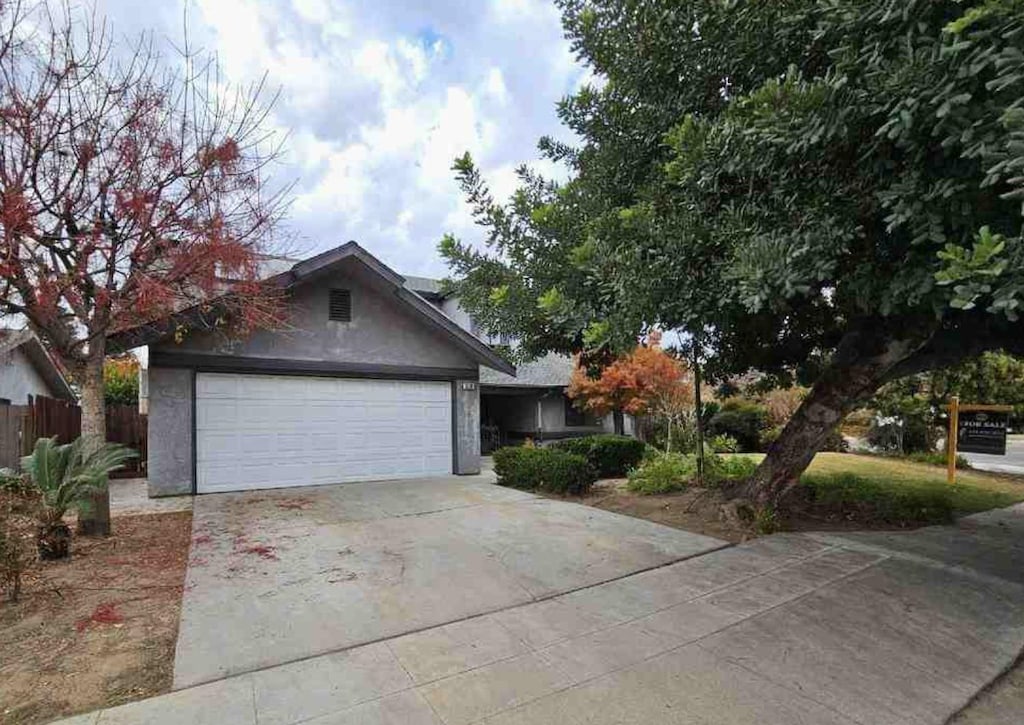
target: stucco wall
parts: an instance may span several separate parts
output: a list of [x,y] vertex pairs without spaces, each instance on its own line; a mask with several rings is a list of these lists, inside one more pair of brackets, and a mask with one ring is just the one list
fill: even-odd
[[[430,367],[477,369],[477,363],[417,312],[395,297],[394,293],[353,259],[341,269],[309,282],[295,291],[291,304],[291,329],[279,332],[259,331],[241,341],[230,341],[215,333],[193,333],[178,344],[171,341],[153,347],[154,352],[212,354],[281,359]],[[350,322],[330,321],[328,314],[328,297],[331,288],[349,289],[351,293],[352,318]]]
[[0,354],[0,398],[9,399],[13,405],[23,405],[27,403],[28,396],[53,396],[53,392],[29,360],[20,349],[16,349],[6,354]]
[[148,483],[150,496],[162,496],[188,494],[192,491],[193,400],[192,395],[194,373],[190,370],[152,367],[148,371],[149,396],[148,435]]
[[454,383],[455,443],[454,473],[459,474],[475,474],[480,472],[480,412],[479,383],[474,380],[459,380]]

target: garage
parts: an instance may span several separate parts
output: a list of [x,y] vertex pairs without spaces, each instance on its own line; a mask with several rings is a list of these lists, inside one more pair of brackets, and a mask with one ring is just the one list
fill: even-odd
[[198,372],[195,379],[196,441],[196,492],[205,493],[446,475],[453,472],[452,384],[444,381],[357,379],[353,378]]
[[144,377],[148,415],[147,483],[150,497],[369,481],[477,474],[481,471],[479,380],[482,366],[512,376],[516,369],[495,350],[409,286],[403,278],[352,241],[293,265],[266,281],[281,292],[282,320],[264,329],[239,329],[230,323],[231,313],[214,305],[199,305],[118,333],[107,340],[110,352],[147,346],[148,365]]

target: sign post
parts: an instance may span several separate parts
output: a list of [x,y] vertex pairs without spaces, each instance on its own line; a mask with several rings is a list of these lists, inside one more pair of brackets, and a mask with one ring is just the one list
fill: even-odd
[[1013,410],[1012,406],[1000,405],[960,405],[958,397],[953,396],[949,406],[949,431],[947,439],[947,479],[950,484],[955,483],[956,458],[958,451],[995,455],[1006,455],[1006,443],[1009,413]]

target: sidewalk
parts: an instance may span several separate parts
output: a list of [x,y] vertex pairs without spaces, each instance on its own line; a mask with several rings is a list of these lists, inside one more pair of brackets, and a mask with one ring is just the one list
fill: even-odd
[[957,525],[896,533],[776,535],[559,596],[407,635],[243,675],[65,721],[78,724],[237,723],[338,725],[344,723],[472,724],[693,723],[744,724],[943,723],[1013,662],[1024,645],[1024,506],[968,517]]

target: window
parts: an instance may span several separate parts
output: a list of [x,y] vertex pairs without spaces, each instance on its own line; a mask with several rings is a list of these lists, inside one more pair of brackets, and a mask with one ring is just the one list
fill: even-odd
[[565,424],[568,427],[575,427],[594,426],[598,424],[596,417],[592,414],[581,410],[575,407],[572,400],[568,396],[564,396]]
[[331,289],[329,296],[329,319],[333,321],[347,322],[351,321],[351,295],[350,290],[344,289]]

